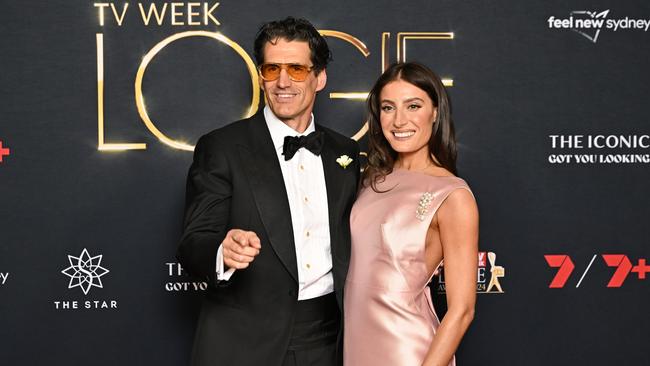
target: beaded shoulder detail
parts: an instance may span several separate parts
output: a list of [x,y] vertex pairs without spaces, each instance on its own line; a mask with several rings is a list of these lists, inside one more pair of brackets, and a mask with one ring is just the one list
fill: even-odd
[[428,211],[434,196],[431,192],[424,192],[420,198],[417,209],[416,209],[415,213],[416,218],[420,220],[420,221],[424,221],[426,215]]

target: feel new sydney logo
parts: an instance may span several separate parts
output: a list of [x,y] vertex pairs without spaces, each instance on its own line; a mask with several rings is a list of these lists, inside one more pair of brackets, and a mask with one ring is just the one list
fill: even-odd
[[593,43],[597,42],[602,32],[606,30],[616,32],[622,30],[637,30],[647,32],[650,28],[650,19],[637,19],[628,17],[620,18],[614,18],[610,17],[610,9],[602,11],[575,10],[570,12],[568,17],[564,17],[550,16],[547,20],[548,28],[553,29],[563,29],[572,30],[587,39]]

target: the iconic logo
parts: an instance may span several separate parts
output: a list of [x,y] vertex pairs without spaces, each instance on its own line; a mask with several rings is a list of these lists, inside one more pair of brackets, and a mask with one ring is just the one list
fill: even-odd
[[595,44],[598,40],[602,30],[607,29],[615,32],[619,30],[642,30],[647,32],[650,27],[650,19],[632,19],[628,17],[617,19],[607,19],[611,9],[601,11],[595,11],[579,10],[571,11],[568,18],[559,18],[551,15],[547,20],[548,27],[552,29],[569,29],[579,34]]
[[9,276],[9,272],[0,272],[0,285],[4,285],[7,280]]
[[3,161],[3,157],[6,156],[10,155],[10,149],[5,147],[3,147],[3,143],[0,139],[0,163],[4,162]]
[[103,288],[101,277],[107,274],[109,270],[101,266],[102,255],[91,257],[86,248],[84,248],[79,257],[68,255],[70,266],[65,269],[61,272],[70,278],[68,288],[71,289],[76,287],[80,287],[85,295],[87,295],[91,288],[94,287]]
[[[479,252],[478,255],[477,282],[477,293],[504,293],[504,292],[499,279],[505,277],[505,267],[496,264],[497,255],[493,252]],[[446,285],[444,277],[444,268],[442,264],[438,271],[438,282],[436,290],[439,293],[446,293]],[[488,262],[489,264],[489,282],[488,279]]]
[[[637,279],[642,280],[646,279],[646,274],[650,272],[650,265],[646,265],[646,259],[642,258],[638,259],[637,263],[635,266],[626,255],[620,254],[602,254],[602,258],[606,266],[616,268],[607,285],[608,288],[616,288],[621,287],[631,272],[637,274]],[[575,266],[570,256],[565,254],[544,255],[547,264],[552,268],[559,268],[548,287],[550,288],[563,288],[566,284],[573,271]],[[575,287],[579,287],[592,266],[598,255],[594,254]]]
[[599,134],[552,134],[548,136],[552,153],[548,155],[547,161],[551,164],[575,164],[579,165],[598,164],[650,164],[650,134],[611,134],[607,135]]
[[196,282],[190,281],[179,263],[173,262],[166,262],[167,270],[167,274],[171,281],[165,284],[165,291],[172,292],[203,291],[207,289],[207,282]]

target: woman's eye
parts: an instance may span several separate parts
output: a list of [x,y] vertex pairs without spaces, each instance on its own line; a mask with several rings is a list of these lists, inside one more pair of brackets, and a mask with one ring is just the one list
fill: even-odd
[[393,107],[389,105],[385,105],[381,107],[381,110],[386,112],[392,110],[393,108]]
[[420,108],[421,108],[421,106],[417,104],[412,104],[408,106],[408,109],[411,110],[416,110]]

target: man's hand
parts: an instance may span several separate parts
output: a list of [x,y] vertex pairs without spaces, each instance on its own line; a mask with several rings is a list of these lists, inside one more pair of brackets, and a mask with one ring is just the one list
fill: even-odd
[[242,269],[247,268],[249,265],[259,253],[261,248],[260,240],[255,232],[236,229],[232,229],[227,234],[225,238],[221,244],[222,248],[223,258],[225,266],[229,268]]

